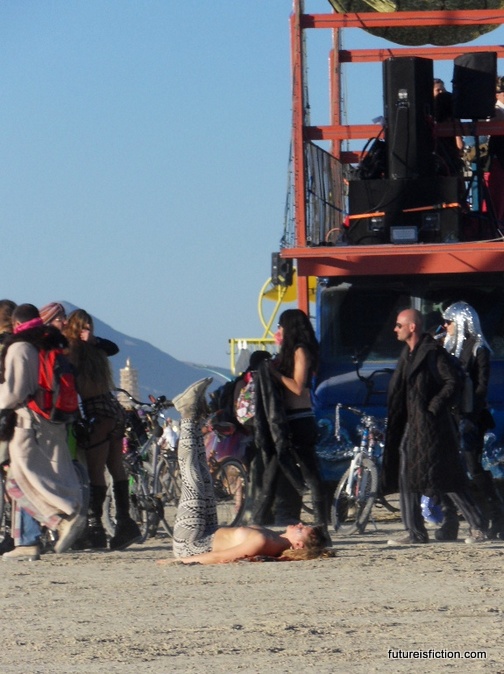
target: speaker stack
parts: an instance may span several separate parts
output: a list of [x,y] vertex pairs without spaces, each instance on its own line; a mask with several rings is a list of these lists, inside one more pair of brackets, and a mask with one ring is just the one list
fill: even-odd
[[461,55],[454,60],[453,87],[453,109],[454,117],[458,119],[485,119],[495,115],[497,64],[497,52],[475,52]]
[[432,132],[433,92],[433,60],[418,57],[388,58],[383,64],[384,109],[387,122],[385,138],[387,145],[389,179],[414,179],[424,176],[432,176],[434,172],[434,140]]
[[280,285],[286,287],[292,285],[293,279],[293,260],[290,258],[285,259],[280,256],[280,253],[274,252],[276,253],[272,253],[271,272],[271,281],[273,285]]
[[401,241],[401,228],[414,229],[420,242],[440,242],[457,241],[459,236],[459,208],[435,208],[440,205],[458,203],[459,179],[455,177],[443,177],[435,175],[434,139],[432,127],[433,111],[433,60],[418,57],[388,58],[383,64],[384,109],[387,122],[385,137],[387,152],[388,175],[386,179],[372,180],[352,180],[349,184],[349,212],[351,216],[347,237],[350,244],[370,244],[391,243],[391,227],[400,229],[396,241]]
[[[391,243],[390,231],[392,227],[407,229],[415,226],[419,242],[427,243],[455,242],[459,240],[459,209],[455,207],[435,208],[435,206],[458,203],[459,180],[455,177],[430,176],[416,179],[380,180],[372,180],[350,181],[349,186],[349,214],[369,215],[352,219],[347,234],[348,241],[354,245],[366,245]],[[400,241],[400,230],[397,237]]]

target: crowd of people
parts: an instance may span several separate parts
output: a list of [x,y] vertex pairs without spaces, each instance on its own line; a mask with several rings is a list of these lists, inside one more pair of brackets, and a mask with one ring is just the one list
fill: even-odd
[[[80,308],[67,317],[63,305],[54,302],[41,308],[4,300],[0,302],[0,458],[13,511],[12,535],[5,535],[0,547],[4,561],[34,561],[40,559],[42,531],[52,531],[54,551],[93,549],[123,550],[141,539],[139,527],[130,516],[128,481],[122,458],[125,412],[115,397],[109,357],[119,352],[115,343],[95,335],[92,317]],[[247,383],[254,379],[254,423],[245,430],[253,447],[255,495],[248,525],[219,528],[202,430],[209,410],[205,395],[212,378],[197,381],[171,402],[181,415],[178,454],[182,488],[173,537],[174,559],[186,563],[212,564],[247,559],[306,559],[330,554],[328,490],[320,475],[316,451],[318,429],[312,404],[312,389],[318,367],[319,347],[309,317],[297,308],[282,312],[276,335],[278,355],[255,354],[245,374],[230,384],[231,400],[229,414],[238,429],[245,418],[236,416],[237,402]],[[444,333],[434,335],[424,330],[422,313],[411,307],[399,312],[394,329],[397,339],[405,345],[390,383],[388,398],[388,424],[381,479],[383,494],[398,492],[405,534],[388,542],[393,545],[429,543],[429,537],[421,508],[421,498],[427,496],[442,506],[443,522],[433,535],[440,541],[457,540],[461,515],[469,524],[468,544],[504,537],[504,506],[490,475],[482,466],[484,434],[494,423],[486,401],[490,369],[490,352],[475,309],[462,300],[445,308],[442,318]],[[80,405],[76,412],[86,432],[74,433],[75,424],[47,418],[31,405],[39,388],[40,351],[58,349],[73,370]],[[115,534],[108,539],[101,519],[107,490],[107,471],[112,483],[116,515]],[[311,493],[314,523],[308,526],[301,522],[301,497],[307,488]],[[469,408],[460,403],[460,371],[465,373],[470,383],[471,401]],[[89,499],[71,449],[72,442],[85,468],[89,486]],[[267,527],[272,525],[285,527],[282,533]]]
[[[502,187],[504,180],[504,136],[496,135],[491,135],[486,138],[478,138],[478,151],[473,147],[464,147],[464,137],[458,136],[442,136],[436,138],[435,151],[438,163],[437,171],[440,175],[455,176],[461,178],[461,201],[464,201],[465,186],[463,178],[464,164],[463,158],[472,157],[468,164],[469,170],[477,176],[476,180],[480,180],[479,171],[481,167],[481,184],[478,196],[474,194],[476,201],[481,197],[482,203],[477,203],[477,207],[490,214],[496,223],[498,228],[502,228],[504,221],[504,194]],[[435,121],[439,123],[454,121],[453,102],[452,93],[446,90],[443,80],[435,78],[433,84],[434,107],[433,114]],[[504,76],[497,76],[495,87],[495,99],[494,117],[498,120],[504,120]],[[477,192],[475,184],[472,191]],[[483,154],[483,146],[486,150]]]
[[[0,311],[3,328],[0,361],[0,409],[2,413],[3,467],[8,466],[6,490],[12,501],[12,534],[4,537],[0,551],[6,561],[33,561],[40,558],[42,527],[54,533],[54,552],[61,553],[72,547],[124,549],[141,538],[139,527],[129,514],[129,494],[128,481],[122,459],[122,443],[125,415],[113,394],[114,384],[108,358],[120,349],[112,342],[94,335],[92,317],[80,308],[68,316],[60,303],[52,303],[40,309],[31,304],[16,305],[9,300],[0,301]],[[89,511],[84,485],[69,449],[73,425],[47,418],[30,404],[39,394],[39,353],[58,349],[72,368],[84,418],[89,432],[76,439],[85,461],[85,469],[89,478]],[[108,542],[101,520],[106,491],[105,467],[109,471],[113,484],[117,522],[114,536]]]

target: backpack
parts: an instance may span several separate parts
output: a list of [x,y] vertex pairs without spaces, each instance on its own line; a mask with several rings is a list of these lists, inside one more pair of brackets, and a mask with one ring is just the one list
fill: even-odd
[[235,411],[237,419],[242,425],[246,425],[252,423],[255,415],[255,380],[252,372],[249,372],[245,377],[245,386],[243,386],[237,398],[235,405]]
[[61,348],[47,350],[43,349],[39,350],[38,390],[27,403],[27,407],[51,422],[58,423],[64,423],[72,421],[76,416],[78,409],[78,396],[76,386],[74,369]]

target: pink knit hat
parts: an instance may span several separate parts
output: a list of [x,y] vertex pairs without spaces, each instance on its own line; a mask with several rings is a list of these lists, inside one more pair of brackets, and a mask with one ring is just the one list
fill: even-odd
[[54,319],[61,315],[66,317],[66,312],[62,304],[55,302],[46,305],[39,310],[40,316],[44,324],[47,325],[51,323]]

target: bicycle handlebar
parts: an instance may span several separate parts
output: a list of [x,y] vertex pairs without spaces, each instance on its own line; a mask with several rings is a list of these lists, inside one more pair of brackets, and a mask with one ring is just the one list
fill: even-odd
[[337,411],[339,411],[339,409],[344,409],[351,412],[357,416],[364,416],[367,414],[366,413],[359,409],[351,406],[345,405],[341,403],[336,404]]
[[336,405],[335,424],[335,436],[340,442],[341,438],[340,410],[343,409],[350,412],[364,420],[363,425],[368,428],[372,428],[380,429],[383,424],[377,418],[358,408],[339,403]]
[[142,402],[136,399],[126,390],[117,386],[114,390],[117,392],[120,392],[126,395],[135,405],[143,407],[147,407],[153,409],[160,409],[173,407],[173,403],[171,400],[167,400],[165,395],[160,396],[156,399],[154,399],[149,402]]

